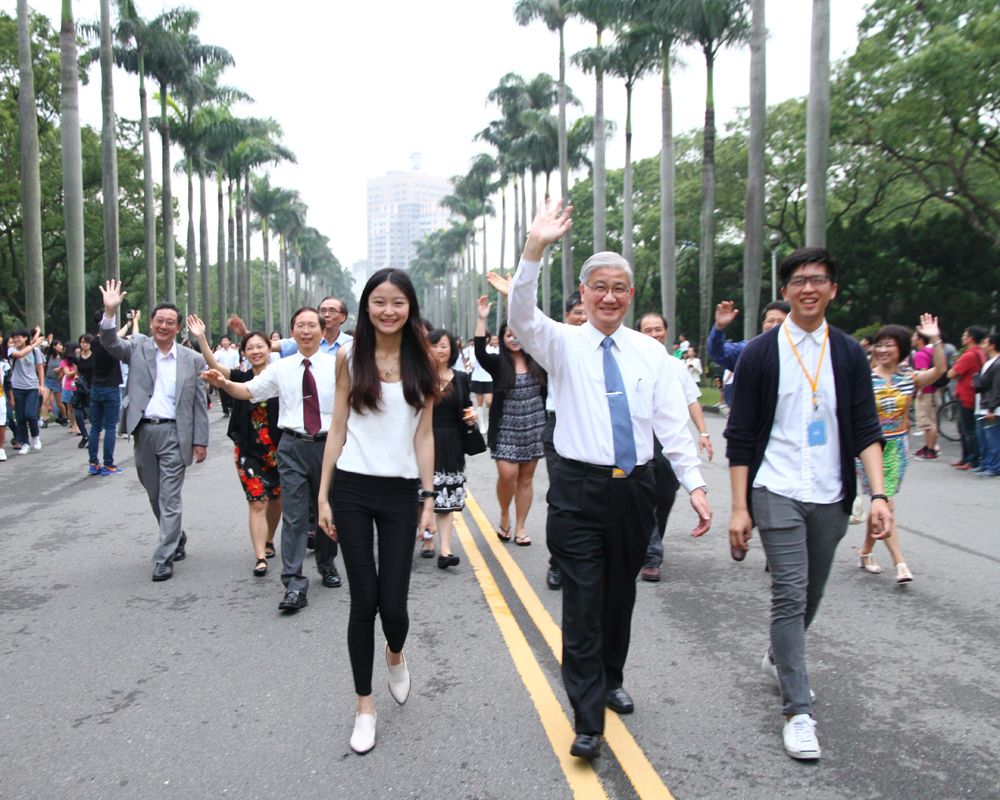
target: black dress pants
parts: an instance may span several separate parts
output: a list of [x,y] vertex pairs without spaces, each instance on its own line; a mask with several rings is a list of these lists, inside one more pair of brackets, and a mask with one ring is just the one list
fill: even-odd
[[655,515],[655,482],[652,469],[642,464],[628,478],[612,478],[610,468],[593,467],[566,459],[558,460],[548,494],[547,543],[562,573],[563,682],[574,711],[576,733],[602,734],[604,729],[605,693],[623,685],[623,670],[629,648],[631,620],[636,594],[635,581],[643,564]]

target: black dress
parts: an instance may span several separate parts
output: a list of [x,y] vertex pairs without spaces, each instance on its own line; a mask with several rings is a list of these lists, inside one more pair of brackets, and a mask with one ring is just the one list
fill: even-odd
[[434,484],[435,498],[435,512],[441,513],[464,510],[466,490],[465,460],[461,431],[463,409],[471,405],[469,379],[466,374],[456,371],[448,389],[434,407],[432,421],[435,449]]

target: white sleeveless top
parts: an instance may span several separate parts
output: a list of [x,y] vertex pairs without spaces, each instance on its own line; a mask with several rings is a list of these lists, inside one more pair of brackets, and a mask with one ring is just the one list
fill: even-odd
[[348,412],[346,440],[336,466],[339,470],[365,475],[385,477],[420,478],[415,450],[414,439],[421,413],[407,403],[403,391],[403,385],[400,381],[393,383],[381,382],[381,407],[375,412],[368,410],[359,413],[352,408]]

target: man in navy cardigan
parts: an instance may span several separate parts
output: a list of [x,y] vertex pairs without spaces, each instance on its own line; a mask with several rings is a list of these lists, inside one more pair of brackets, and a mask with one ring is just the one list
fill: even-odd
[[825,310],[837,293],[836,263],[825,249],[812,247],[796,250],[781,263],[782,296],[791,307],[785,322],[750,341],[739,358],[734,381],[735,395],[726,430],[732,492],[732,510],[729,532],[733,558],[743,559],[755,523],[759,530],[772,577],[771,644],[761,667],[779,682],[786,721],[783,731],[784,749],[795,759],[819,759],[820,753],[812,712],[812,698],[805,663],[805,632],[815,616],[838,544],[846,532],[850,510],[856,494],[854,458],[861,458],[873,490],[871,512],[877,539],[890,533],[892,516],[883,489],[881,432],[873,394],[869,362],[861,348],[850,336],[826,323]]

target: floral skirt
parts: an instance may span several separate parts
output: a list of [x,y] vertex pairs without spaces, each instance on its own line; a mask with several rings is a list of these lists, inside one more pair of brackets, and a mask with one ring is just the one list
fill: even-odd
[[[907,436],[903,434],[895,437],[886,437],[883,452],[884,493],[891,498],[898,494],[908,465]],[[861,482],[863,491],[866,495],[871,493],[869,481],[860,460],[856,459],[856,470]]]
[[[239,445],[234,445],[234,459],[238,475],[246,497],[248,501],[261,501],[280,497],[281,491],[279,475],[277,467],[262,466],[258,460],[242,459]],[[274,462],[273,453],[270,462]]]

